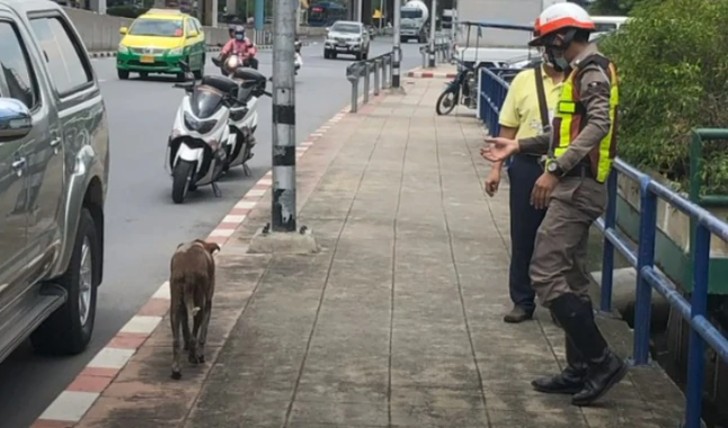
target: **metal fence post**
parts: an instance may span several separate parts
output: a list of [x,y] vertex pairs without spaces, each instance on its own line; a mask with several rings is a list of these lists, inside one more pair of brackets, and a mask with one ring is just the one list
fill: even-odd
[[657,203],[657,196],[648,188],[652,180],[648,177],[643,177],[640,182],[640,206],[641,212],[640,223],[637,274],[634,331],[634,365],[648,364],[649,358],[650,325],[651,309],[652,287],[645,277],[644,271],[654,269]]
[[364,61],[363,64],[364,75],[363,100],[364,104],[368,103],[369,99],[370,81],[370,74],[369,61]]
[[358,93],[359,83],[361,71],[361,63],[354,63],[347,67],[347,79],[351,82],[352,86],[351,100],[351,104],[350,113],[356,113],[358,109]]
[[[705,368],[705,342],[695,328],[691,328],[689,342],[687,376],[685,428],[700,428],[701,422],[702,399]],[[706,317],[707,313],[710,255],[710,245],[711,233],[709,229],[701,224],[698,224],[695,231],[695,241],[693,279],[693,289],[691,303],[691,318]]]
[[381,64],[382,62],[380,58],[375,58],[374,61],[374,94],[375,96],[379,95],[380,91],[380,70]]
[[603,253],[600,307],[601,311],[607,312],[611,311],[613,281],[614,259],[614,246],[607,236],[607,231],[615,229],[616,221],[617,185],[618,171],[613,167],[607,181],[608,203],[605,214],[605,234],[603,242]]

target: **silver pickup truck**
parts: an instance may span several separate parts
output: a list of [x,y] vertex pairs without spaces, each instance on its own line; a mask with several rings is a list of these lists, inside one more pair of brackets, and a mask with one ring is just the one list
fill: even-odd
[[104,204],[107,188],[109,160],[109,139],[106,110],[90,59],[76,30],[59,5],[49,0],[0,0],[0,362],[29,336],[35,349],[43,353],[72,354],[82,352],[90,340],[94,325],[97,289],[102,280],[104,228]]

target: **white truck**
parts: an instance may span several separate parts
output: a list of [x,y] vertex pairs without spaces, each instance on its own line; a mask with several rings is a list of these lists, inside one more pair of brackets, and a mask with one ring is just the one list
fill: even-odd
[[407,43],[411,38],[421,43],[427,42],[428,38],[428,25],[429,11],[425,3],[420,0],[409,0],[401,9],[400,38],[403,43]]
[[536,49],[529,49],[527,45],[532,37],[532,32],[509,27],[523,27],[532,26],[542,10],[554,4],[568,1],[565,0],[458,0],[457,16],[463,17],[460,21],[479,22],[485,22],[492,24],[479,30],[477,26],[471,24],[469,33],[467,25],[460,25],[457,29],[458,34],[456,50],[458,59],[475,66],[502,67],[509,67],[511,62],[521,59],[526,60],[532,55],[537,55]]

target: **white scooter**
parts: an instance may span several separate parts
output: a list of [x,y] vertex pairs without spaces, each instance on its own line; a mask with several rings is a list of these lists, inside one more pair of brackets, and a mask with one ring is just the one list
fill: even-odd
[[[251,174],[246,162],[253,157],[252,149],[255,144],[254,132],[257,128],[257,106],[259,98],[263,95],[272,95],[266,91],[267,77],[252,68],[242,67],[237,57],[232,56],[225,60],[224,69],[234,70],[229,77],[239,85],[236,96],[235,105],[230,105],[229,126],[230,131],[228,138],[224,143],[227,159],[225,167],[226,171],[235,166],[242,165],[246,175]],[[215,58],[212,62],[220,66],[219,60]]]
[[186,93],[177,112],[167,146],[165,168],[172,177],[172,198],[175,203],[182,203],[189,192],[202,185],[211,185],[215,196],[221,196],[216,183],[224,171],[228,156],[223,144],[230,138],[229,122],[231,107],[237,104],[238,83],[223,76],[205,75],[198,85],[190,73],[186,63],[181,63],[188,81],[173,86],[185,89]]

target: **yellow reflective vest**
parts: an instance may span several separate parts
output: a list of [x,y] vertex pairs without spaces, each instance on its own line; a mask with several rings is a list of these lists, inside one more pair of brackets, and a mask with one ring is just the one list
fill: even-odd
[[580,99],[579,89],[580,85],[579,79],[581,70],[584,66],[593,63],[601,67],[611,80],[609,105],[610,125],[609,132],[600,143],[587,156],[594,178],[601,183],[605,182],[611,170],[612,162],[616,155],[617,143],[616,139],[617,107],[619,103],[619,97],[617,73],[613,63],[598,53],[584,59],[576,69],[572,71],[563,83],[561,95],[554,117],[552,143],[553,156],[557,159],[565,153],[570,145],[587,124],[586,109]]

